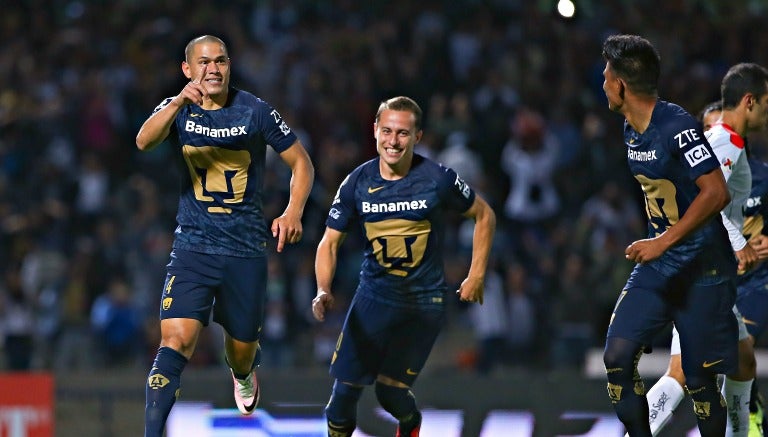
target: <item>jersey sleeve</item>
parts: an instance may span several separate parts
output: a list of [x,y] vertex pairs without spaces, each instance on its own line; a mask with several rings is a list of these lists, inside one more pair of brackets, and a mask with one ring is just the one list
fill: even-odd
[[462,213],[468,210],[474,202],[476,194],[472,188],[463,180],[459,176],[453,169],[440,166],[441,174],[438,180],[440,195],[447,208],[458,211]]
[[262,100],[258,100],[259,107],[257,112],[258,116],[258,124],[265,142],[271,146],[276,152],[281,153],[287,149],[297,141],[297,138],[288,125],[282,118],[278,112],[267,103]]
[[[732,248],[735,252],[741,250],[746,246],[747,242],[742,233],[741,227],[736,224],[739,223],[738,218],[732,216],[724,210],[721,213],[722,222],[728,233]],[[740,208],[727,208],[731,211],[735,211]]]
[[[736,137],[729,135],[727,141],[721,139],[710,142],[712,149],[720,163],[725,180],[728,182],[733,172],[733,169],[736,163],[742,159],[746,159],[746,155],[743,141],[740,137]],[[712,137],[707,135],[708,139]]]
[[670,126],[670,130],[668,147],[679,154],[681,163],[686,170],[691,180],[695,180],[699,177],[710,172],[715,169],[719,168],[720,164],[709,143],[705,137],[701,129],[701,125],[691,116],[680,117]]
[[[168,136],[164,139],[163,143],[168,143],[174,145],[178,145],[179,143],[177,135],[178,131],[177,123],[178,121],[178,114],[175,122],[171,123]],[[152,111],[151,115],[153,115],[164,108],[170,104],[174,97],[167,97],[159,104]]]
[[343,232],[347,232],[350,228],[351,224],[357,220],[357,212],[355,198],[355,182],[357,179],[354,173],[347,176],[342,182],[339,187],[334,198],[326,220],[326,226],[333,229]]
[[167,97],[159,104],[153,109],[152,114],[153,114],[159,111],[167,106],[173,99],[173,97]]
[[[746,159],[746,156],[743,141],[734,142],[734,137],[727,135],[728,141],[722,136],[713,139],[710,144],[720,164],[726,183],[728,183],[733,172],[732,169],[739,160]],[[747,242],[742,233],[742,225],[744,221],[742,206],[738,205],[728,204],[721,212],[721,218],[724,226],[728,233],[732,248],[735,252],[741,250],[746,246]],[[713,136],[707,135],[708,140]]]

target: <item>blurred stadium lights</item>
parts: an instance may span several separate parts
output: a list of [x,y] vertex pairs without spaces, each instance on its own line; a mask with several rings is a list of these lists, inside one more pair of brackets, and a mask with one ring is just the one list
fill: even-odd
[[558,0],[557,7],[557,11],[560,16],[567,19],[570,19],[574,17],[576,10],[575,3],[571,0]]

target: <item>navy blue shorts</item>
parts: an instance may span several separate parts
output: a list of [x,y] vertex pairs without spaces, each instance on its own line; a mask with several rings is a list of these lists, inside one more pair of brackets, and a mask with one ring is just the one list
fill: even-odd
[[768,285],[762,280],[745,282],[737,287],[738,293],[736,303],[742,315],[745,324],[750,335],[756,339],[760,338],[768,325]]
[[267,263],[266,257],[246,258],[221,255],[214,255],[175,249],[171,253],[161,300],[160,319],[185,318],[198,320],[207,326],[213,309],[213,320],[221,325],[235,339],[245,342],[253,342],[259,339],[263,321],[266,295]]
[[330,367],[330,374],[340,381],[353,384],[368,385],[373,383],[379,374],[411,386],[426,362],[438,335],[444,323],[445,309],[427,308],[412,309],[393,306],[366,298],[356,294],[353,299],[337,343]]
[[640,264],[635,267],[616,304],[607,333],[607,337],[621,337],[650,347],[654,337],[673,320],[680,335],[683,371],[692,375],[697,374],[702,367],[708,372],[729,374],[736,369],[737,361],[738,325],[732,310],[736,294],[735,285],[731,280],[687,275],[676,278],[666,278],[649,266]]

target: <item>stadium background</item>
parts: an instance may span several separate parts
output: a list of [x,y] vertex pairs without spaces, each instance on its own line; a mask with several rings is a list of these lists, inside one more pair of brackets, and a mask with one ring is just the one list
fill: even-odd
[[[760,0],[635,2],[576,1],[576,16],[568,20],[556,15],[554,1],[487,0],[358,2],[354,1],[59,1],[28,0],[4,4],[0,24],[0,333],[0,371],[50,372],[56,379],[56,435],[138,435],[143,417],[143,381],[158,341],[157,304],[173,230],[176,205],[176,170],[166,147],[141,155],[134,146],[135,133],[148,114],[164,97],[176,94],[184,84],[179,66],[186,41],[200,33],[213,33],[226,39],[233,62],[233,84],[261,96],[279,109],[310,151],[318,175],[306,212],[304,242],[271,259],[264,370],[265,408],[275,407],[270,402],[296,402],[279,394],[312,393],[315,405],[324,402],[331,384],[324,371],[358,272],[360,245],[353,236],[346,242],[336,286],[341,305],[323,326],[313,323],[308,307],[314,292],[313,253],[335,188],[346,173],[375,152],[370,126],[378,101],[401,93],[415,98],[425,111],[425,136],[418,150],[453,167],[490,201],[500,218],[487,299],[482,310],[451,302],[449,323],[416,389],[419,401],[442,408],[471,409],[464,436],[479,431],[478,405],[503,393],[490,408],[536,410],[537,436],[576,431],[558,428],[558,413],[585,408],[610,413],[602,379],[585,375],[588,352],[601,346],[610,309],[630,267],[621,256],[627,243],[645,233],[638,188],[628,175],[620,139],[621,118],[607,110],[602,89],[600,46],[607,34],[639,33],[657,45],[662,57],[661,96],[695,113],[718,96],[720,79],[730,65],[746,60],[768,65],[768,40],[763,33],[768,6]],[[207,400],[230,409],[231,386],[222,363],[219,330],[206,330],[183,381],[183,400]],[[449,228],[448,273],[451,284],[459,283],[470,253],[466,224],[454,219]],[[275,217],[286,202],[287,174],[283,165],[268,165],[266,216]],[[754,154],[764,156],[767,137],[757,134],[749,139]],[[487,367],[481,358],[483,347],[504,351]],[[461,398],[440,391],[460,383]]]

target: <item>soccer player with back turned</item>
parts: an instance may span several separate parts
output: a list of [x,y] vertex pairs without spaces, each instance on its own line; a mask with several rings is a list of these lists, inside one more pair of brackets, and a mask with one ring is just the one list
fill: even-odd
[[637,365],[645,349],[651,345],[654,337],[672,321],[679,331],[682,353],[682,366],[687,378],[687,389],[692,398],[699,429],[703,437],[723,437],[727,420],[725,402],[717,386],[717,373],[731,373],[737,364],[737,324],[731,308],[735,300],[736,261],[719,213],[731,200],[719,163],[705,138],[698,121],[679,106],[658,98],[657,89],[660,70],[660,57],[649,41],[636,35],[612,35],[604,42],[602,55],[605,61],[603,86],[610,109],[625,116],[623,139],[628,153],[628,166],[644,192],[649,233],[648,238],[633,242],[625,249],[626,259],[637,263],[617,301],[608,330],[604,354],[609,396],[618,417],[624,424],[630,436],[651,436],[645,390]]
[[406,97],[396,97],[381,103],[375,118],[373,131],[379,156],[363,164],[350,173],[341,184],[331,206],[324,235],[318,246],[315,265],[318,290],[312,305],[314,316],[321,321],[334,300],[331,287],[336,268],[339,248],[351,226],[360,226],[366,241],[359,282],[333,355],[330,372],[335,379],[330,399],[325,410],[329,437],[350,437],[357,426],[356,408],[364,386],[375,384],[375,393],[380,405],[398,421],[397,437],[419,436],[421,417],[411,388],[428,357],[444,321],[447,285],[444,276],[443,243],[446,211],[458,212],[475,221],[471,265],[467,276],[457,292],[463,301],[482,303],[484,279],[495,228],[495,214],[488,204],[478,195],[452,170],[414,153],[414,146],[422,137],[422,111],[416,102]]
[[[232,373],[236,405],[243,414],[251,414],[259,401],[259,389],[254,369],[259,363],[259,339],[263,321],[266,292],[267,241],[270,235],[277,238],[277,252],[282,251],[285,244],[298,242],[302,235],[301,216],[313,182],[314,169],[307,153],[293,132],[270,105],[250,93],[229,86],[231,61],[225,43],[215,36],[205,35],[191,40],[186,47],[182,71],[189,81],[177,96],[165,99],[145,122],[137,135],[136,143],[139,150],[149,150],[167,139],[176,152],[182,168],[180,196],[175,237],[162,293],[160,315],[161,342],[146,383],[145,437],[161,437],[168,415],[179,393],[181,373],[193,353],[201,329],[208,324],[210,314],[224,329],[225,356]],[[271,146],[291,169],[290,196],[286,210],[267,227],[262,207],[262,192],[267,144]]]
[[[752,176],[748,159],[746,135],[751,132],[764,129],[768,120],[768,71],[760,65],[752,63],[739,63],[729,69],[722,81],[720,107],[714,110],[711,105],[701,117],[707,139],[720,163],[731,197],[731,202],[721,213],[723,223],[728,231],[734,254],[739,262],[739,271],[748,275],[759,259],[759,255],[753,247],[761,236],[757,235],[747,243],[747,236],[742,235],[746,223],[744,214],[752,184]],[[739,365],[736,372],[725,377],[722,392],[728,405],[728,424],[725,437],[746,437],[749,431],[750,421],[749,403],[750,393],[755,375],[755,359],[752,339],[737,306],[733,309],[739,324]],[[671,416],[672,412],[684,396],[685,376],[682,370],[679,335],[675,328],[673,335],[668,372],[647,392],[651,429],[655,436],[658,431]],[[709,119],[713,112],[719,116],[711,123]]]

